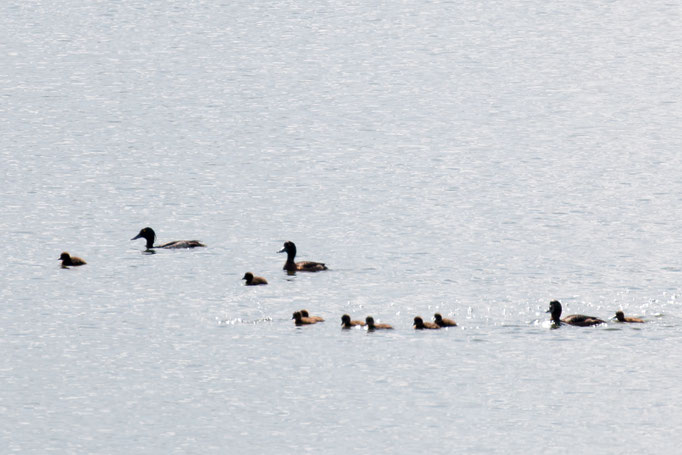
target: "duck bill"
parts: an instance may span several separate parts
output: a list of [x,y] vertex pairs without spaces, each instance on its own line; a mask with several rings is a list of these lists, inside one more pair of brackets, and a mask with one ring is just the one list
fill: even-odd
[[143,237],[141,236],[143,235],[139,234],[134,237],[129,240],[135,240]]
[[277,251],[277,253],[281,253],[286,252],[286,248],[282,248],[281,250]]

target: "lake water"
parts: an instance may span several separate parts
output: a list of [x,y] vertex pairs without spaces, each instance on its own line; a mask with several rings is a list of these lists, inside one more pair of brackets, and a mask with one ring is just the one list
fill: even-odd
[[[682,355],[682,257],[681,10],[678,2],[460,1],[331,2],[255,1],[11,1],[0,6],[0,175],[2,179],[0,229],[6,243],[0,271],[0,453],[9,453],[528,453],[673,453],[680,449]],[[646,324],[550,329],[545,311],[551,299],[562,300],[565,314],[586,313],[609,319],[617,309],[648,319]],[[129,241],[144,226],[153,226],[160,240],[200,239],[208,248],[144,253],[143,240]],[[327,262],[328,272],[288,276],[281,270],[285,257],[275,253],[287,239],[296,242],[300,259]],[[430,319],[436,310],[458,321],[460,327],[423,334],[410,329],[415,314]],[[343,312],[394,324],[391,333],[339,329]],[[303,307],[328,321],[297,329],[289,317]],[[86,259],[86,267],[63,270],[57,260],[63,250]],[[247,270],[267,278],[269,286],[246,288],[240,279]]]

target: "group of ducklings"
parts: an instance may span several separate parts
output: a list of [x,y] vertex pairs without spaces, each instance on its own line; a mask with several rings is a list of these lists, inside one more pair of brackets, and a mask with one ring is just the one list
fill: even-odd
[[[554,326],[568,325],[585,327],[602,324],[606,322],[598,317],[575,314],[561,318],[562,306],[558,300],[552,300],[546,313],[551,313],[551,320]],[[295,244],[290,241],[286,241],[279,253],[287,252],[287,259],[283,267],[288,273],[303,272],[315,272],[329,270],[324,263],[309,261],[294,261],[297,252]],[[160,245],[154,245],[156,235],[153,229],[145,226],[132,240],[145,238],[147,250],[205,247],[203,243],[197,240],[183,240],[167,242]],[[417,330],[436,330],[445,327],[452,327],[457,326],[456,322],[450,319],[443,318],[440,313],[434,313],[434,322],[426,322],[419,316],[415,316],[413,327]],[[348,329],[356,326],[365,327],[370,331],[382,329],[394,329],[390,324],[376,324],[372,316],[367,316],[365,321],[351,319],[349,315],[345,314],[341,317],[343,328]],[[306,309],[294,312],[292,318],[297,326],[311,325],[325,320],[321,316],[310,316]],[[79,257],[72,256],[67,252],[62,252],[60,256],[63,268],[86,265],[86,261]],[[268,284],[267,280],[260,276],[254,276],[251,272],[247,272],[242,279],[246,281],[246,286],[264,285]],[[644,323],[643,319],[632,317],[625,317],[623,311],[617,311],[615,317],[618,322],[631,323]]]
[[[366,316],[365,321],[359,320],[352,320],[348,313],[341,316],[341,325],[343,329],[350,329],[354,327],[366,327],[368,331],[381,330],[393,330],[393,325],[382,323],[375,323],[373,316]],[[445,327],[450,327],[457,326],[456,322],[450,319],[445,318],[439,313],[434,313],[434,322],[424,322],[420,316],[414,317],[414,328],[418,330],[429,329],[439,329]],[[310,316],[307,310],[303,309],[293,313],[292,318],[296,326],[311,325],[320,322],[324,322],[324,318],[317,316]]]

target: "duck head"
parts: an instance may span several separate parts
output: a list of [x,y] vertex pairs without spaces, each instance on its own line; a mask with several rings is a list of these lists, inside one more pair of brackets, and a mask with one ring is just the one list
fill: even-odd
[[141,229],[139,233],[134,237],[130,240],[135,240],[141,238],[146,239],[146,246],[148,249],[153,248],[153,244],[155,240],[156,235],[153,229],[149,227],[144,227],[146,228]]
[[551,314],[551,317],[555,322],[560,320],[560,318],[562,311],[562,307],[561,303],[557,300],[552,300],[549,305],[549,309],[545,312]]

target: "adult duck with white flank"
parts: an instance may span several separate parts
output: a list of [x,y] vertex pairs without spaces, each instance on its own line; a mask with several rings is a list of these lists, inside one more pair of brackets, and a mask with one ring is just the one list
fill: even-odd
[[282,250],[277,252],[279,253],[287,252],[287,260],[283,268],[285,270],[289,272],[303,271],[306,272],[315,272],[327,270],[326,264],[322,263],[310,261],[306,261],[294,262],[297,250],[295,244],[290,241],[284,243]]
[[549,308],[546,313],[551,313],[551,319],[556,326],[560,326],[564,324],[583,327],[597,325],[605,323],[606,322],[596,317],[577,314],[567,316],[561,320],[562,307],[558,299],[550,302]]
[[134,237],[130,240],[135,240],[143,237],[146,241],[146,246],[147,250],[164,248],[165,249],[195,248],[196,247],[205,247],[204,244],[197,240],[181,240],[168,242],[160,245],[154,245],[156,235],[153,229],[149,227],[145,227]]

